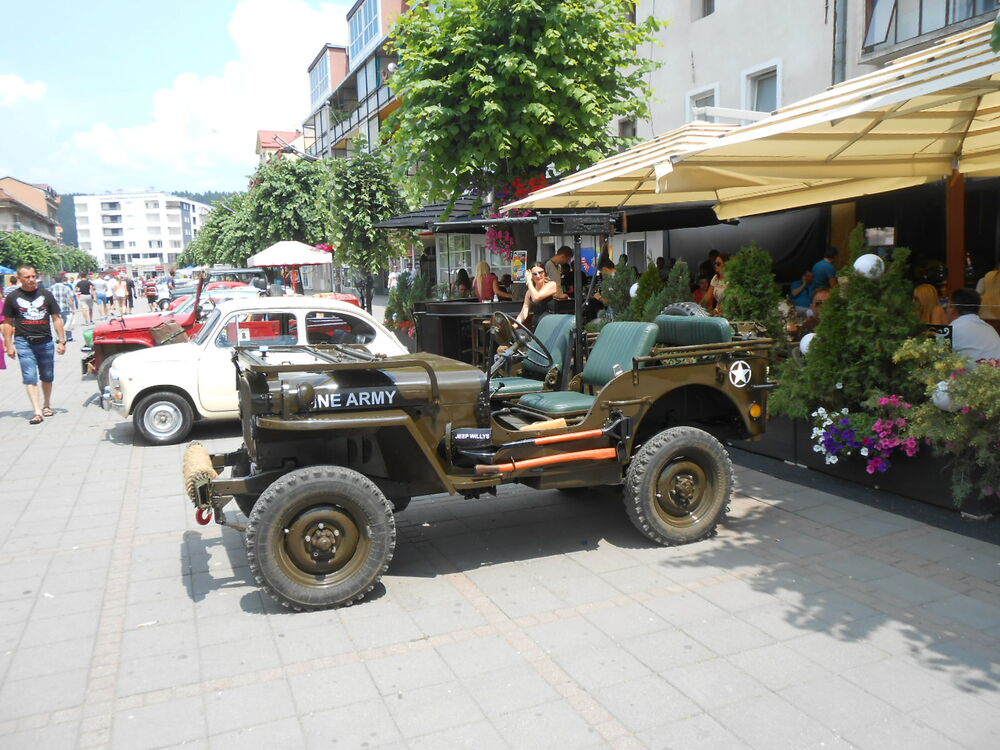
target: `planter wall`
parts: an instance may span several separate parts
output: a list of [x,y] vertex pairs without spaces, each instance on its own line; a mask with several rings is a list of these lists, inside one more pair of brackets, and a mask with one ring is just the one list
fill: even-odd
[[398,341],[411,353],[418,351],[417,346],[417,342],[415,338],[411,338],[407,333],[396,329],[392,329]]
[[[784,417],[770,417],[765,435],[760,440],[739,443],[739,447],[749,452],[801,465],[834,477],[872,488],[882,490],[947,509],[956,510],[951,495],[951,467],[946,459],[933,455],[926,449],[912,457],[901,455],[892,457],[892,467],[885,473],[868,474],[865,469],[866,460],[859,456],[850,456],[833,464],[827,464],[822,454],[813,451],[812,424],[804,420]],[[979,515],[1000,512],[1000,500],[994,496],[990,498],[976,497],[967,499],[960,509],[964,512]]]

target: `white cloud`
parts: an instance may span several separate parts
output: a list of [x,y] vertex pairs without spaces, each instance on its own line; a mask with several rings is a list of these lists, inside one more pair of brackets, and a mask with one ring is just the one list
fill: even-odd
[[[170,88],[158,90],[153,96],[151,121],[138,126],[117,128],[102,122],[74,135],[61,150],[69,162],[95,160],[108,167],[133,172],[136,184],[158,184],[171,187],[238,189],[243,177],[256,167],[254,149],[257,129],[297,130],[309,109],[309,84],[307,67],[324,43],[345,43],[347,38],[346,5],[323,4],[314,9],[303,0],[242,0],[234,11],[227,28],[238,49],[237,59],[226,64],[218,74],[201,77],[190,72],[177,76]],[[226,184],[220,184],[220,174],[227,174]],[[169,186],[164,182],[184,180]]]
[[13,74],[0,74],[0,106],[11,106],[22,100],[38,100],[43,97],[47,89],[45,84],[39,81],[29,83],[17,75]]

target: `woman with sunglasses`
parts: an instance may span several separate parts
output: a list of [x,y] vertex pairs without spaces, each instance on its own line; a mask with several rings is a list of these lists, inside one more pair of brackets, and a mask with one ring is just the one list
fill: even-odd
[[530,282],[527,287],[522,308],[516,318],[517,323],[524,325],[530,313],[532,321],[532,329],[537,326],[539,319],[544,315],[553,311],[553,300],[558,290],[556,282],[548,278],[544,265],[537,261],[529,268]]
[[728,255],[720,253],[714,260],[714,275],[710,282],[708,290],[704,294],[701,301],[702,305],[714,314],[718,315],[722,314],[721,306],[726,292],[727,283],[724,277],[724,269],[725,263],[728,259]]

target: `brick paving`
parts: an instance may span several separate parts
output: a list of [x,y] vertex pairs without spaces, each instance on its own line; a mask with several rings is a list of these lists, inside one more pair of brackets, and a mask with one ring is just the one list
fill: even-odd
[[[614,491],[538,492],[507,486],[494,500],[419,499],[397,517],[399,540],[389,573],[365,603],[341,610],[289,615],[252,586],[240,535],[229,528],[196,525],[179,477],[182,448],[134,444],[132,425],[96,406],[94,379],[79,379],[79,341],[58,364],[54,417],[33,428],[16,368],[0,372],[0,471],[0,748],[316,747],[474,748],[991,748],[1000,746],[1000,550],[994,545],[741,466],[730,520],[713,540],[676,549],[656,548],[633,530]],[[239,445],[236,423],[195,430],[211,451]]]

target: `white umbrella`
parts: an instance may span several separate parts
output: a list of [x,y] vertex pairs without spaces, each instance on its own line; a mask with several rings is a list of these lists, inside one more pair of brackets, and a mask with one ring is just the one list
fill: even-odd
[[332,263],[332,254],[298,241],[279,241],[262,251],[248,258],[247,267],[297,267],[311,265],[324,265]]

